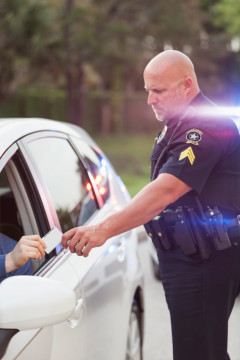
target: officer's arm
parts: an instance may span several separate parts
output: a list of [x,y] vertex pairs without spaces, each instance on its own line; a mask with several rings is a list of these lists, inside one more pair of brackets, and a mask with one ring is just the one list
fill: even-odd
[[141,225],[147,222],[163,211],[166,207],[191,190],[189,186],[174,176],[166,173],[158,175],[158,178],[143,188],[130,202],[124,209],[112,215],[101,223],[93,226],[85,227],[79,227],[71,229],[64,234],[62,239],[62,243],[65,248],[69,247],[71,252],[75,252],[79,255],[87,256],[93,247],[100,246],[109,238]]

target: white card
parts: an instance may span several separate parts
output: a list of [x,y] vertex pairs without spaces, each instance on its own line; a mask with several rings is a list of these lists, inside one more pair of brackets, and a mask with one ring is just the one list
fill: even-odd
[[48,255],[61,241],[62,237],[62,233],[57,227],[53,227],[43,238],[44,242],[45,242],[47,247],[45,250],[45,251]]

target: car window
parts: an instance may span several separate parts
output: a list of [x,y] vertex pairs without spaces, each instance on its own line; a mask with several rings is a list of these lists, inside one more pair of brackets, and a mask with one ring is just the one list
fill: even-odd
[[28,146],[42,178],[48,189],[49,194],[55,207],[63,232],[73,227],[84,224],[93,214],[97,209],[97,203],[87,174],[79,158],[67,140],[62,138],[46,137],[29,142]]
[[21,266],[15,270],[7,273],[5,271],[5,257],[2,255],[5,255],[13,250],[17,244],[17,243],[25,233],[24,225],[22,221],[21,214],[13,191],[10,184],[6,169],[4,168],[0,174],[0,283],[6,278],[11,276],[22,275],[32,275],[35,270],[46,260],[43,257],[41,261],[29,260]]
[[17,206],[14,195],[12,191],[6,174],[5,170],[4,168],[0,174],[0,233],[11,238],[15,240],[19,240],[23,234],[23,229]]
[[97,186],[99,193],[102,198],[104,203],[108,199],[110,194],[110,190],[108,176],[108,164],[101,151],[99,148],[91,148],[87,143],[80,139],[74,137],[73,142],[80,154],[86,162],[93,176],[95,183]]

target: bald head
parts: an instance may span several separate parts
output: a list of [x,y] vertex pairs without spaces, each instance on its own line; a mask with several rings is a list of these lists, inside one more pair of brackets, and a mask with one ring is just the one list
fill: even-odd
[[160,53],[151,60],[146,66],[145,71],[155,74],[167,74],[174,80],[180,80],[188,78],[188,77],[192,79],[194,86],[198,87],[197,80],[193,64],[189,57],[179,51],[175,50],[168,50]]
[[147,65],[144,71],[145,88],[149,93],[148,104],[152,106],[158,120],[167,119],[171,116],[174,116],[183,111],[191,101],[199,92],[199,88],[193,64],[188,56],[179,51],[173,50],[167,50],[154,57]]

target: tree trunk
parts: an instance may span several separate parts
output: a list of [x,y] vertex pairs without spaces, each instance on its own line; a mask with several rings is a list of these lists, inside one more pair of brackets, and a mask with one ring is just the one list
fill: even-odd
[[69,19],[74,8],[75,0],[66,0],[64,8],[64,15],[66,20],[66,24],[63,31],[63,35],[65,40],[66,56],[66,69],[65,73],[66,79],[66,87],[67,107],[68,121],[79,126],[83,126],[83,72],[81,60],[76,62],[74,58],[74,52],[72,44],[72,27]]
[[79,67],[72,68],[68,68],[66,72],[67,92],[67,107],[68,121],[79,126],[83,126],[83,106],[84,102],[83,81],[83,74],[82,67],[80,64]]
[[102,105],[101,112],[101,134],[104,135],[109,135],[111,131],[111,108],[109,103],[108,102],[104,102]]

